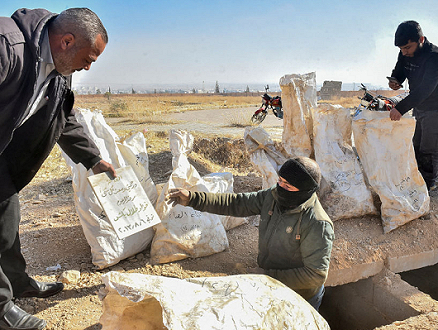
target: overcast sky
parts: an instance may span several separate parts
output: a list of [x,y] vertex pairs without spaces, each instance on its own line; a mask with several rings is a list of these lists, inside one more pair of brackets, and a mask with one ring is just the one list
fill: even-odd
[[72,7],[88,7],[97,13],[108,30],[109,42],[105,51],[88,72],[75,73],[73,80],[74,86],[116,84],[129,86],[158,84],[185,85],[189,88],[201,88],[203,83],[240,83],[245,86],[257,83],[277,83],[284,74],[316,72],[317,83],[321,84],[325,80],[339,80],[344,82],[369,83],[387,87],[386,75],[390,75],[398,53],[393,40],[395,29],[401,21],[413,19],[419,22],[426,36],[432,42],[438,44],[438,0],[361,1],[349,0],[315,1],[291,0],[287,1],[229,0],[172,1],[124,0],[87,1],[77,0],[1,0],[0,16],[9,16],[20,7],[45,8],[56,13]]

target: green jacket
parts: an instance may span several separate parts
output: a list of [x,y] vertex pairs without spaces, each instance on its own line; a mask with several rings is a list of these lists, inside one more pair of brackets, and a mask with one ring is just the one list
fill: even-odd
[[260,267],[264,269],[266,274],[282,282],[306,299],[313,297],[324,283],[327,277],[334,235],[333,224],[318,200],[316,193],[304,203],[295,209],[282,211],[276,202],[276,187],[249,193],[215,193],[191,192],[189,205],[195,209],[204,212],[241,217],[256,215],[261,215],[261,220],[259,226],[259,244],[258,263]]

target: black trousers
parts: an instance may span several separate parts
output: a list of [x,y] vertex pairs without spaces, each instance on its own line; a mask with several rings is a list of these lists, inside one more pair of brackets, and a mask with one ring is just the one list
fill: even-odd
[[21,252],[21,248],[19,234],[20,210],[18,194],[15,194],[0,203],[0,317],[10,309],[13,305],[12,299],[15,293],[20,293],[29,283],[30,278],[25,271],[26,267],[26,262]]
[[438,184],[438,111],[420,111],[416,109],[414,113],[416,121],[416,126],[413,138],[413,142],[418,168],[426,183],[428,188]]

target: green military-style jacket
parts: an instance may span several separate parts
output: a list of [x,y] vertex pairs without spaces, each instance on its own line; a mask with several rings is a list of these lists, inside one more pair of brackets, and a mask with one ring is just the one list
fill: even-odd
[[195,209],[204,212],[242,217],[260,214],[258,263],[260,267],[264,269],[266,274],[280,281],[298,293],[307,300],[313,297],[324,283],[327,277],[334,235],[333,224],[321,205],[315,192],[305,203],[294,209],[284,210],[279,207],[276,201],[276,186],[256,192],[246,193],[215,193],[191,192],[189,205]]

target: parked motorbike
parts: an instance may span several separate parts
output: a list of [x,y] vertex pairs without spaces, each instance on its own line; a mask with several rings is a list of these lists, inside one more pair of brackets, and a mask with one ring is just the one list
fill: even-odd
[[268,113],[268,110],[271,109],[273,113],[277,118],[281,119],[283,118],[283,114],[281,98],[282,97],[278,96],[272,97],[268,94],[269,86],[266,86],[265,89],[266,92],[262,95],[262,104],[259,109],[255,111],[251,118],[251,122],[255,124],[260,124],[265,118]]
[[364,109],[374,111],[389,111],[399,103],[403,99],[404,95],[402,94],[397,96],[391,97],[385,97],[381,95],[372,95],[362,83],[360,90],[364,90],[364,95],[358,99],[361,100],[359,105],[356,109],[354,116],[357,116],[360,112],[364,110]]

